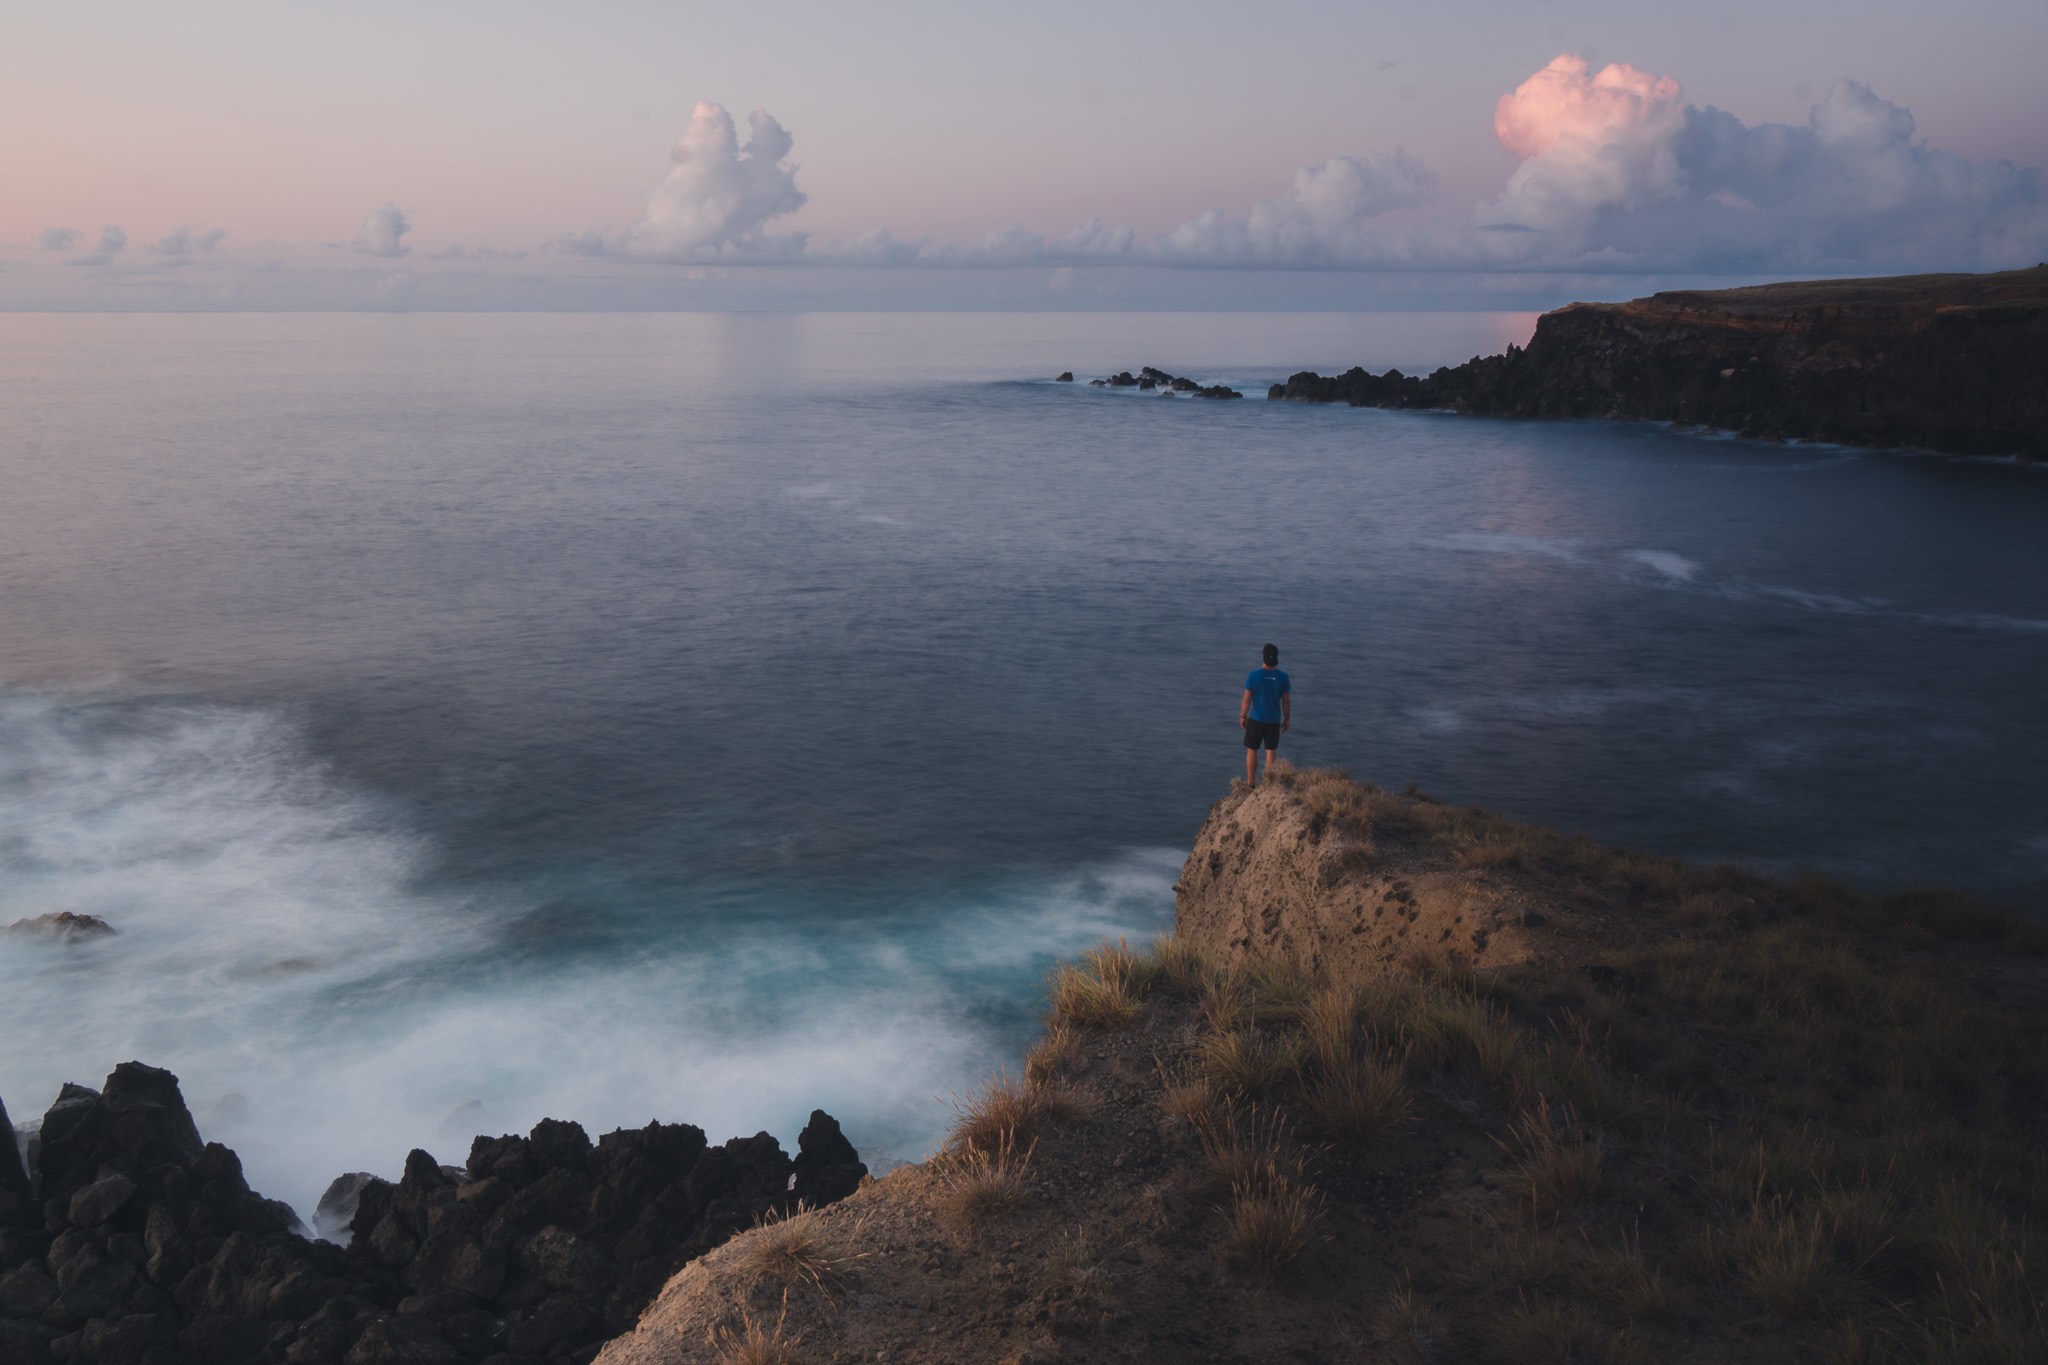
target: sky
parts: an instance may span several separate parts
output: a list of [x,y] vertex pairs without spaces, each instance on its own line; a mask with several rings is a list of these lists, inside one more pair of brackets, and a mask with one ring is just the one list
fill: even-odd
[[1563,0],[1209,3],[870,4],[355,0],[346,4],[74,0],[14,9],[0,51],[0,309],[184,308],[1107,307],[1525,307],[1665,286],[1931,269],[1998,269],[2048,259],[2048,5],[2039,0],[1729,0],[1711,7]]

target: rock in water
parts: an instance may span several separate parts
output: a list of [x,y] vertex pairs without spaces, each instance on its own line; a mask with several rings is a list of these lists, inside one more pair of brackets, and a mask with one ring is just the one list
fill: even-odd
[[1056,377],[1055,382],[1069,383],[1074,382],[1074,374],[1070,371],[1064,371]]
[[31,1185],[17,1145],[15,1131],[8,1117],[3,1098],[0,1098],[0,1226],[7,1226],[28,1211]]
[[370,1173],[356,1172],[338,1177],[330,1184],[319,1200],[314,1213],[313,1228],[317,1235],[331,1241],[345,1241],[363,1189],[379,1178]]
[[36,1192],[11,1146],[0,1154],[0,1365],[63,1359],[70,1365],[257,1365],[262,1362],[332,1365],[590,1361],[603,1341],[628,1329],[667,1279],[687,1261],[769,1214],[836,1200],[857,1186],[865,1168],[831,1116],[814,1111],[793,1161],[767,1133],[710,1147],[697,1127],[659,1124],[591,1140],[579,1124],[544,1119],[527,1137],[476,1138],[466,1167],[445,1167],[424,1150],[411,1153],[396,1185],[361,1172],[340,1178],[323,1195],[316,1220],[321,1232],[352,1231],[347,1248],[298,1236],[294,1211],[249,1189],[234,1151],[201,1141],[171,1073],[131,1062],[118,1067],[99,1091],[67,1084],[44,1120],[43,1188]]
[[47,1201],[66,1198],[109,1168],[136,1177],[165,1166],[188,1164],[199,1159],[204,1147],[172,1073],[133,1061],[119,1064],[100,1093],[67,1083],[42,1124],[40,1150],[41,1198]]
[[814,1207],[846,1197],[858,1188],[867,1171],[850,1141],[846,1139],[838,1122],[822,1110],[814,1110],[799,1138],[799,1154],[794,1162],[792,1191],[802,1202]]
[[67,944],[110,936],[116,932],[108,922],[97,916],[66,911],[18,920],[7,926],[4,932],[11,935],[36,936]]

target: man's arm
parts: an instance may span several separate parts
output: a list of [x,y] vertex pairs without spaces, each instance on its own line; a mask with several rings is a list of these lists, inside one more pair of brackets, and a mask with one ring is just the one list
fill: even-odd
[[1240,727],[1242,728],[1246,722],[1252,701],[1252,691],[1248,688],[1243,691],[1240,709]]
[[1284,733],[1291,728],[1291,693],[1283,692],[1281,696],[1281,702],[1283,717],[1281,728]]

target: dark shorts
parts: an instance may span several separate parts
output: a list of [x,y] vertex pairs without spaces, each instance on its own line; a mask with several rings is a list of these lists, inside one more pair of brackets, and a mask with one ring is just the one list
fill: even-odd
[[1262,746],[1268,750],[1277,750],[1281,732],[1281,725],[1277,722],[1265,722],[1247,719],[1244,723],[1244,746],[1248,749],[1256,749]]

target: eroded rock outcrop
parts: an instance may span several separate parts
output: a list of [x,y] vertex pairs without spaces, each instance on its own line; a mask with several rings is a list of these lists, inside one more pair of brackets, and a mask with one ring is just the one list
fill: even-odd
[[1241,787],[1212,807],[1176,883],[1176,933],[1225,963],[1277,958],[1320,972],[1349,977],[1386,969],[1422,952],[1442,951],[1490,968],[1526,960],[1534,948],[1521,899],[1434,848],[1401,817],[1415,800],[1379,794],[1385,809],[1353,819],[1330,820],[1304,794],[1304,783],[1291,773],[1248,790]]
[[116,932],[107,921],[97,916],[66,911],[16,920],[4,928],[0,933],[16,936],[38,937],[68,944],[111,936]]
[[396,1184],[365,1175],[343,1178],[321,1203],[330,1218],[352,1199],[347,1247],[303,1237],[290,1207],[250,1191],[233,1151],[202,1140],[171,1073],[132,1062],[118,1066],[100,1091],[68,1084],[45,1118],[35,1176],[0,1159],[0,1363],[88,1365],[437,1364],[490,1359],[500,1365],[591,1360],[604,1340],[630,1326],[660,1285],[683,1264],[769,1213],[835,1201],[857,1187],[866,1170],[830,1116],[814,1111],[793,1161],[766,1132],[713,1147],[696,1126],[655,1124],[590,1140],[578,1124],[544,1119],[528,1136],[478,1137],[459,1169],[415,1149]]
[[1646,419],[1704,425],[1755,437],[1925,448],[1941,452],[2048,458],[2048,264],[2023,271],[1784,284],[1718,291],[1667,292],[1621,304],[1573,304],[1542,316],[1529,345],[1420,377],[1355,369],[1334,377],[1303,371],[1268,389],[1269,399],[1395,408],[1436,408],[1491,415]]
[[1091,387],[1133,388],[1143,392],[1159,392],[1164,396],[1189,395],[1197,397],[1222,400],[1242,398],[1242,393],[1221,384],[1205,386],[1194,380],[1177,376],[1151,366],[1144,366],[1136,375],[1126,370],[1107,377],[1088,381]]

